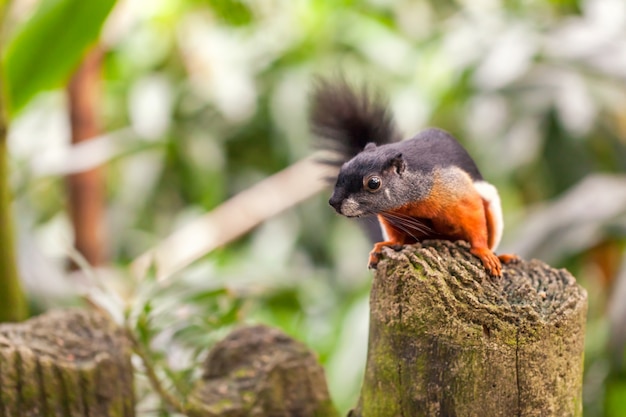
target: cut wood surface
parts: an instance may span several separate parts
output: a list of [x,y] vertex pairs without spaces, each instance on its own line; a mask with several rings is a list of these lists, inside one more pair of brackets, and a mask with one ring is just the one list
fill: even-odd
[[122,417],[134,415],[133,377],[130,359],[131,351],[122,331],[105,317],[97,313],[80,310],[52,311],[20,324],[0,324],[0,416],[49,416],[90,417],[111,416]]
[[387,248],[375,274],[370,303],[371,307],[369,345],[366,371],[358,407],[350,413],[354,416],[370,417],[423,416],[463,417],[529,416],[556,417],[581,416],[584,335],[587,304],[586,293],[567,271],[554,269],[539,261],[519,261],[505,266],[502,279],[489,277],[479,261],[468,252],[468,244],[433,241],[395,251]]

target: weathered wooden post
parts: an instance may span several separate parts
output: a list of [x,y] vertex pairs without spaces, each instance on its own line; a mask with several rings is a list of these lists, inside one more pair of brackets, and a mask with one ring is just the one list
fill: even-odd
[[567,271],[553,269],[538,261],[521,261],[505,266],[502,279],[495,280],[487,276],[479,261],[469,254],[467,244],[433,241],[395,251],[387,248],[375,276],[370,300],[371,316],[367,366],[359,403],[351,415],[363,417],[431,416],[454,417],[510,417],[514,416],[563,417],[582,415],[582,382],[584,334],[587,303],[586,293]]
[[263,326],[253,326],[237,329],[231,333],[211,350],[203,367],[203,376],[197,383],[188,401],[186,414],[193,417],[334,417],[338,415],[331,402],[327,387],[323,369],[310,349],[278,330]]
[[[0,417],[43,416],[96,417],[130,417],[135,416],[130,342],[124,330],[99,313],[79,309],[54,311],[19,324],[0,324]],[[263,326],[237,328],[210,351],[204,366],[204,372],[190,396],[180,406],[179,412],[198,417],[336,417],[337,413],[330,399],[323,370],[313,353],[306,347],[278,330]]]
[[130,360],[131,350],[122,330],[103,315],[83,310],[64,310],[51,312],[23,323],[0,325],[0,416],[64,416],[75,417],[134,416],[133,374]]

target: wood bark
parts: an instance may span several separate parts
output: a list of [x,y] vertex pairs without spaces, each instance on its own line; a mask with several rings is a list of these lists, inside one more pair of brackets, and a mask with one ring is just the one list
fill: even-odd
[[362,417],[384,417],[441,416],[446,417],[581,416],[584,333],[587,304],[586,293],[567,271],[553,269],[539,261],[519,261],[505,266],[502,279],[488,277],[479,261],[468,252],[468,244],[433,241],[409,247],[397,252],[387,248],[375,274],[371,296],[369,347],[366,370],[359,405],[350,415]]
[[323,370],[314,355],[306,346],[292,339],[278,330],[263,326],[238,328],[212,349],[203,367],[203,377],[197,384],[188,401],[187,415],[194,417],[333,417],[338,415],[330,399]]
[[133,377],[130,359],[131,350],[122,331],[102,315],[80,310],[69,310],[52,312],[19,324],[0,324],[0,416],[42,416],[97,417],[104,416],[129,417],[134,415]]

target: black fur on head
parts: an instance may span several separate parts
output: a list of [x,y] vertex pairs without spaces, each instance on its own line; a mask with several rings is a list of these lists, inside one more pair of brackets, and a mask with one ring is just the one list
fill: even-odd
[[[389,144],[376,147],[369,147],[342,166],[329,204],[334,207],[337,212],[348,217],[358,217],[390,211],[407,204],[423,200],[429,194],[433,184],[433,172],[424,172],[418,169],[413,170],[407,169],[407,161],[403,153],[398,150],[396,144]],[[376,178],[375,188],[371,188],[368,184],[371,178]]]
[[309,116],[311,131],[320,138],[318,146],[324,149],[333,151],[337,153],[337,158],[321,161],[328,164],[340,166],[349,160],[364,149],[369,142],[378,145],[394,142],[400,139],[386,102],[380,94],[371,92],[365,85],[356,91],[342,76],[332,81],[321,77],[316,80],[312,96]]

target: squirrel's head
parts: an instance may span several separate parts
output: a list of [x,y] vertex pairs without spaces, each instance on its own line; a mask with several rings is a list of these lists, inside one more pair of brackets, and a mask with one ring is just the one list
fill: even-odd
[[405,204],[421,200],[427,196],[432,186],[432,176],[419,171],[410,169],[404,156],[392,145],[384,145],[380,146],[370,143],[365,147],[363,151],[342,166],[338,176],[334,191],[329,203],[339,213],[348,217],[358,217],[396,209]]

